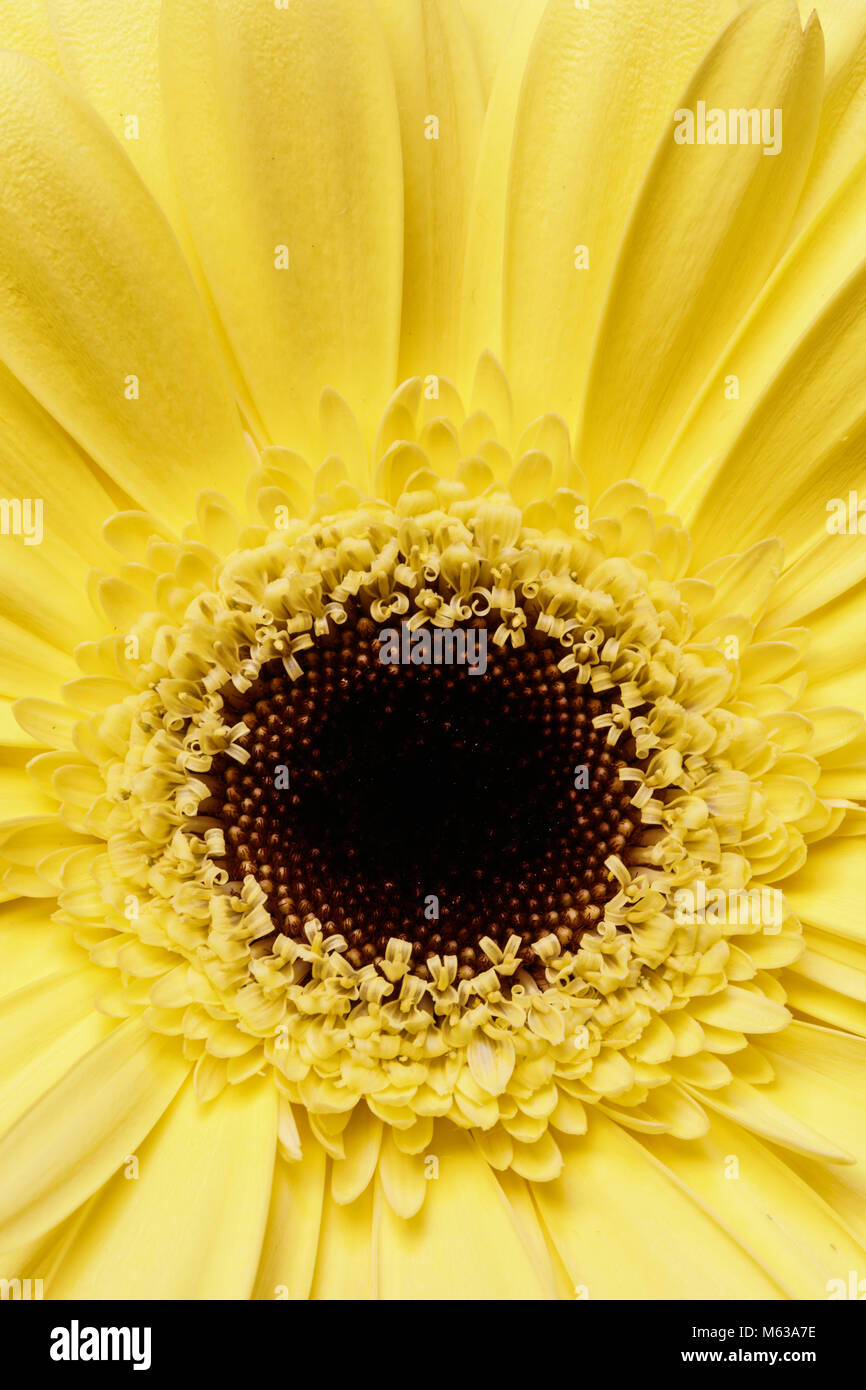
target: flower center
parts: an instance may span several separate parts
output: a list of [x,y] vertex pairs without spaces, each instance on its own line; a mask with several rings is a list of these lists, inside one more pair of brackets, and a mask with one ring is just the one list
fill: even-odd
[[459,978],[468,979],[491,965],[480,943],[488,937],[503,950],[512,935],[521,938],[518,954],[530,970],[542,970],[532,944],[554,932],[563,948],[576,946],[583,932],[596,926],[619,886],[604,864],[611,854],[622,858],[641,818],[618,774],[639,762],[630,736],[611,748],[595,720],[609,712],[614,701],[560,670],[563,648],[535,631],[517,648],[495,645],[480,618],[447,631],[401,625],[383,632],[359,609],[300,655],[301,674],[292,680],[279,660],[268,662],[243,696],[230,686],[223,693],[233,717],[249,728],[239,745],[250,757],[244,765],[225,753],[214,759],[212,788],[226,834],[226,864],[231,881],[253,876],[264,894],[276,932],[302,942],[311,919],[346,937],[348,962],[355,968],[384,961],[391,937],[410,943],[413,972],[426,979],[429,956],[457,956]]

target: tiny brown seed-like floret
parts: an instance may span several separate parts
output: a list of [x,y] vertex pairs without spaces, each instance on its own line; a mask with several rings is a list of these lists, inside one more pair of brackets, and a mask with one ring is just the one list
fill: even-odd
[[223,696],[250,731],[240,742],[250,757],[245,765],[223,754],[214,760],[211,781],[226,839],[226,865],[233,882],[251,875],[265,894],[276,934],[304,940],[304,925],[314,917],[347,940],[347,959],[355,968],[382,961],[391,937],[411,943],[413,971],[424,978],[429,956],[457,956],[459,978],[468,979],[491,965],[479,943],[487,936],[503,948],[512,935],[520,937],[519,955],[528,969],[540,968],[532,945],[553,932],[563,948],[576,948],[582,934],[596,926],[618,887],[604,863],[611,854],[625,860],[641,819],[618,772],[639,762],[630,736],[611,747],[594,720],[609,711],[620,692],[599,694],[558,668],[564,649],[534,630],[519,648],[495,646],[479,619],[472,622],[486,642],[486,669],[444,664],[382,664],[380,631],[368,616],[353,615],[300,655],[302,674],[293,681],[279,661],[269,662],[243,697],[232,688]]

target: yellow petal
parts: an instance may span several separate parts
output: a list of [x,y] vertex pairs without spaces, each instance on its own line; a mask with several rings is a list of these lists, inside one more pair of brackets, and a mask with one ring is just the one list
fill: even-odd
[[438,1176],[428,1177],[426,1198],[420,1212],[409,1221],[395,1215],[380,1189],[377,1202],[378,1232],[378,1297],[385,1299],[403,1299],[410,1288],[415,1299],[536,1299],[550,1296],[521,1237],[518,1222],[493,1173],[465,1133],[452,1126],[438,1126],[430,1155],[438,1160]]
[[12,624],[0,615],[0,691],[13,701],[25,696],[35,696],[55,700],[61,693],[63,686],[78,670],[72,658],[41,639]]
[[825,1296],[826,1281],[851,1264],[858,1265],[866,1253],[833,1213],[778,1156],[742,1129],[715,1116],[708,1136],[682,1144],[665,1137],[645,1141],[647,1148],[694,1197],[696,1202],[727,1230],[769,1274],[789,1298],[818,1299]]
[[[57,810],[57,801],[46,796],[28,774],[21,768],[7,766],[0,768],[0,822],[23,817],[54,815]],[[3,679],[3,657],[0,649],[0,680]]]
[[181,246],[223,352],[236,390],[250,419],[257,419],[202,275],[172,173],[166,136],[159,61],[159,34],[162,0],[142,0],[124,14],[122,23],[116,9],[100,0],[51,0],[51,18],[65,76],[79,90],[112,130],[171,226]]
[[774,1082],[764,1085],[752,1086],[735,1078],[729,1086],[716,1091],[701,1093],[701,1100],[706,1105],[757,1134],[797,1153],[810,1157],[817,1156],[834,1163],[849,1163],[854,1161],[843,1139],[840,1144],[835,1143],[833,1137],[814,1129],[811,1124],[801,1120],[779,1100],[781,1088]]
[[222,0],[204,7],[171,0],[163,5],[160,32],[166,125],[175,172],[199,259],[244,377],[272,442],[308,451],[316,445],[319,393],[328,385],[344,396],[369,431],[394,385],[401,281],[401,189],[397,119],[385,44],[366,3],[356,0],[278,7],[253,0]]
[[5,538],[0,550],[0,577],[5,595],[4,612],[27,629],[52,641],[64,628],[67,647],[98,635],[95,614],[81,601],[88,565],[107,562],[111,554],[100,533],[101,520],[116,506],[81,450],[6,368],[0,364],[0,454],[3,460],[3,483],[5,495],[22,503],[21,532],[17,539]]
[[399,106],[404,186],[404,259],[399,378],[436,374],[456,378],[460,304],[469,213],[483,113],[482,91],[469,31],[456,0],[375,0],[387,38]]
[[73,731],[82,714],[67,707],[45,700],[25,698],[15,704],[15,717],[21,725],[36,741],[49,747],[69,749],[74,748]]
[[4,6],[0,18],[0,47],[17,50],[31,55],[60,71],[60,62],[48,15],[46,0],[20,0],[14,5]]
[[475,0],[460,0],[461,8],[470,33],[478,67],[485,103],[488,99],[502,50],[510,35],[517,12],[522,8],[523,0]]
[[270,1207],[253,1297],[257,1299],[305,1299],[309,1296],[316,1259],[325,1182],[326,1154],[310,1135],[305,1135],[302,1158],[294,1162],[276,1161]]
[[382,1122],[370,1112],[366,1104],[361,1103],[355,1109],[343,1135],[345,1158],[333,1161],[331,1187],[334,1200],[339,1204],[347,1205],[355,1201],[366,1189],[374,1174],[379,1155],[382,1133]]
[[[866,1244],[866,1120],[862,1100],[862,1078],[866,1055],[866,1040],[841,1034],[829,1029],[797,1022],[772,1042],[771,1058],[776,1072],[780,1098],[789,1109],[797,1111],[835,1136],[859,1158],[856,1166],[836,1166],[832,1168],[813,1160],[793,1159],[792,1166]],[[837,1276],[847,1280],[847,1270],[839,1270]]]
[[134,1018],[122,1024],[80,1060],[7,1131],[0,1143],[0,1164],[5,1177],[0,1199],[0,1245],[13,1244],[38,1237],[62,1220],[93,1193],[142,1142],[179,1087],[189,1069],[175,1040],[155,1035]]
[[[522,426],[543,411],[557,411],[573,422],[583,389],[594,335],[626,220],[650,158],[677,97],[710,42],[736,10],[730,0],[689,0],[668,8],[661,24],[656,8],[623,0],[577,8],[572,0],[555,0],[546,7],[528,58],[513,135],[506,103],[500,113],[507,119],[485,144],[485,159],[493,164],[488,177],[508,170],[502,154],[511,147],[510,185],[501,205],[507,208],[504,271],[504,362],[514,391],[517,418]],[[498,269],[496,259],[478,266],[480,278]],[[587,248],[588,267],[579,266],[578,246]],[[649,371],[653,355],[644,353],[643,368]],[[498,240],[494,221],[494,258]]]
[[36,749],[31,735],[21,728],[14,712],[14,707],[17,702],[11,700],[7,697],[0,697],[0,746],[9,749],[27,749],[34,753]]
[[516,1139],[513,1146],[512,1169],[520,1176],[532,1182],[547,1182],[559,1176],[563,1166],[562,1154],[548,1128],[536,1142],[523,1143]]
[[817,14],[825,36],[826,57],[825,68],[828,81],[842,72],[851,58],[856,55],[862,38],[866,32],[866,17],[858,3],[851,4],[850,0],[797,0],[801,18],[804,24],[813,12]]
[[805,23],[811,10],[816,8],[825,38],[826,52],[825,81],[820,120],[812,162],[792,229],[794,235],[803,228],[863,155],[863,122],[866,111],[866,15],[861,6],[848,4],[843,0],[823,0],[813,5],[809,0],[800,0],[801,17]]
[[[843,670],[831,676],[828,676],[809,687],[809,696],[822,703],[848,705],[857,710],[866,713],[866,666],[860,665],[849,670]],[[845,792],[836,792],[835,795],[845,795]]]
[[310,1297],[315,1300],[368,1300],[374,1297],[373,1206],[373,1188],[369,1189],[350,1205],[339,1205],[326,1190],[324,1201],[314,1277]]
[[[838,572],[843,590],[838,596],[809,614],[809,644],[803,660],[810,677],[805,698],[811,707],[819,702],[812,693],[811,688],[866,663],[866,640],[858,620],[861,605],[866,594],[866,581],[857,582],[853,569],[847,576]],[[809,721],[847,720],[858,718],[849,711],[809,709]],[[816,757],[828,749],[838,748],[848,740],[840,737],[836,743],[826,743],[822,735],[810,740],[809,753]],[[839,541],[856,538],[836,537]],[[776,621],[773,614],[767,621]]]
[[397,1147],[389,1128],[383,1137],[378,1170],[383,1192],[392,1209],[402,1220],[414,1217],[424,1202],[428,1184],[425,1174],[425,1158],[423,1154],[407,1154]]
[[[460,325],[459,382],[463,391],[471,384],[478,360],[486,350],[501,358],[503,353],[503,283],[510,168],[515,125],[527,57],[548,0],[522,0],[502,50],[481,133],[476,174],[468,214],[466,255]],[[489,15],[491,7],[488,0],[480,0]]]
[[866,1038],[866,1001],[864,997],[864,974],[815,953],[806,952],[803,967],[783,972],[780,978],[792,1007],[801,1014]]
[[866,942],[866,899],[863,892],[863,865],[864,851],[862,838],[855,838],[818,844],[812,848],[806,863],[785,885],[786,898],[793,911],[804,921],[840,937]]
[[[675,1084],[650,1091],[638,1112],[640,1117],[661,1122],[665,1131],[680,1139],[691,1140],[697,1139],[706,1134],[709,1124],[706,1113],[699,1104]],[[699,1092],[694,1093],[700,1099]],[[703,1086],[702,1080],[698,1085]]]
[[[713,555],[735,534],[741,544],[749,544],[768,533],[781,535],[792,564],[817,544],[822,550],[849,537],[828,533],[829,503],[847,508],[848,493],[862,481],[866,426],[860,401],[866,340],[866,265],[861,264],[798,344],[748,419],[747,425],[723,457],[695,509],[690,527],[697,552]],[[771,458],[783,482],[776,488],[756,491],[747,515],[733,501]],[[863,566],[858,564],[853,577],[863,579]]]
[[700,1022],[735,1031],[762,1033],[775,1031],[785,1026],[790,1017],[784,1006],[759,993],[729,984],[724,990],[717,994],[692,1001],[688,1011]]
[[39,1278],[43,1280],[43,1294],[47,1292],[52,1278],[61,1260],[83,1225],[95,1199],[91,1199],[46,1236],[19,1247],[14,1251],[0,1251],[0,1266],[21,1277]]
[[[739,13],[712,49],[679,99],[677,110],[695,114],[699,100],[710,110],[765,109],[784,112],[784,135],[777,153],[767,158],[762,144],[677,144],[675,122],[669,123],[635,206],[619,255],[589,375],[580,463],[591,477],[634,475],[650,478],[688,405],[775,262],[802,187],[815,136],[823,74],[823,47],[820,29],[814,22],[802,34],[795,8],[785,0],[765,0]],[[716,544],[736,533],[721,525],[715,532]]]
[[562,1177],[557,1182],[535,1185],[534,1194],[541,1216],[577,1292],[591,1299],[664,1299],[779,1298],[780,1290],[736,1240],[710,1218],[632,1136],[594,1110],[587,1136],[562,1142],[566,1163]]
[[105,981],[105,973],[89,966],[75,970],[63,970],[61,958],[61,972],[46,978],[39,978],[0,999],[0,1043],[4,1060],[3,1077],[0,1083],[0,1133],[5,1132],[32,1105],[51,1089],[77,1061],[104,1039],[117,1024],[95,1011],[95,1000]]
[[51,1282],[51,1298],[104,1298],[217,1299],[248,1298],[252,1290],[266,1226],[276,1146],[277,1091],[269,1078],[226,1088],[214,1104],[200,1106],[189,1080],[136,1154],[134,1146],[125,1152],[137,1158],[137,1176],[131,1176],[129,1159],[100,1196]]
[[[41,901],[26,900],[7,904],[0,908],[0,995],[6,995],[44,977],[62,972],[78,971],[87,965],[87,954],[75,942],[68,927],[51,921],[49,916],[55,904],[47,905]],[[28,830],[20,833],[26,838],[34,832]],[[4,856],[8,858],[8,843],[4,848]],[[42,856],[50,851],[43,848]]]
[[0,234],[0,354],[31,393],[128,494],[163,517],[187,521],[205,468],[210,485],[230,492],[241,488],[247,461],[243,439],[224,368],[186,266],[162,216],[100,119],[47,69],[18,54],[2,54],[0,69],[5,98],[0,119],[0,177],[3,181],[5,213]]
[[[722,459],[740,432],[749,430],[751,416],[796,344],[821,316],[829,303],[864,257],[863,230],[866,223],[866,160],[862,161],[786,254],[744,318],[690,409],[654,479],[654,485],[669,498],[677,498],[694,476],[695,460]],[[832,480],[826,480],[825,496],[832,495]],[[821,505],[820,527],[827,518]],[[737,390],[728,389],[733,379]]]
[[509,1168],[498,1175],[498,1182],[507,1199],[518,1225],[523,1243],[533,1261],[539,1278],[550,1290],[552,1296],[568,1300],[574,1298],[574,1292],[566,1271],[539,1217],[532,1193],[532,1185]]
[[140,0],[121,17],[115,9],[99,0],[51,0],[51,19],[65,75],[78,88],[111,129],[181,239],[185,235],[180,208],[167,157],[160,90],[158,42],[160,10],[160,0]]

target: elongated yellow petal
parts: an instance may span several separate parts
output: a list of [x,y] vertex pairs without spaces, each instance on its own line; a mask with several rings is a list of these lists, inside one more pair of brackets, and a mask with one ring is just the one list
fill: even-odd
[[91,1198],[46,1236],[12,1250],[0,1251],[0,1267],[21,1278],[28,1277],[42,1280],[42,1293],[44,1297],[61,1260],[77,1237],[95,1200]]
[[[603,5],[575,6],[572,0],[554,0],[547,7],[530,51],[516,119],[507,202],[504,274],[505,364],[512,383],[518,420],[523,426],[543,411],[557,411],[573,423],[582,393],[600,311],[628,214],[653,151],[678,96],[713,37],[736,11],[730,0],[689,1],[670,8],[661,27],[652,7],[619,0]],[[498,150],[511,144],[511,129],[507,123],[492,136],[484,157],[501,162]],[[482,275],[497,266],[481,266]]]
[[689,1012],[700,1022],[738,1031],[762,1033],[775,1031],[784,1026],[790,1017],[783,1005],[756,993],[730,984],[723,992],[694,1001]]
[[470,33],[478,67],[484,100],[488,100],[502,51],[510,35],[517,14],[524,0],[460,0],[460,6]]
[[[55,700],[60,694],[62,685],[77,675],[78,670],[71,656],[54,645],[18,626],[4,617],[0,617],[0,691],[13,700],[30,695]],[[53,631],[55,624],[52,620],[50,624]]]
[[793,1159],[793,1165],[815,1191],[825,1199],[862,1241],[866,1243],[866,1120],[862,1100],[862,1080],[866,1051],[866,1040],[798,1021],[765,1048],[777,1075],[772,1089],[780,1104],[833,1136],[858,1157],[856,1165],[828,1167],[805,1157]]
[[[459,387],[468,394],[480,357],[486,352],[503,357],[503,302],[505,247],[509,182],[515,126],[527,60],[547,0],[522,0],[503,46],[481,133],[476,172],[468,216],[467,239],[460,322]],[[490,13],[488,0],[482,1]]]
[[179,1087],[188,1070],[176,1040],[154,1035],[135,1018],[121,1025],[80,1060],[7,1131],[0,1143],[0,1165],[5,1176],[0,1196],[0,1245],[11,1245],[36,1238],[61,1221],[92,1194],[142,1142]]
[[160,88],[158,44],[160,0],[142,0],[124,14],[122,23],[116,9],[100,0],[50,0],[51,20],[65,75],[77,87],[112,130],[181,239],[185,233],[167,155]]
[[378,1268],[378,1296],[385,1299],[403,1298],[409,1288],[413,1298],[456,1299],[536,1299],[550,1296],[521,1237],[519,1225],[491,1169],[461,1130],[443,1127],[436,1130],[430,1153],[438,1161],[438,1176],[428,1177],[426,1198],[420,1212],[408,1221],[396,1215],[380,1190],[377,1207]]
[[[769,533],[783,536],[789,558],[794,562],[814,545],[845,539],[828,531],[828,502],[847,505],[848,493],[862,480],[866,455],[866,420],[860,398],[863,356],[866,351],[866,266],[861,265],[835,296],[789,358],[755,408],[741,434],[723,456],[694,511],[691,527],[695,543],[707,556],[727,548],[721,536],[734,525],[739,543],[747,545]],[[746,518],[740,509],[735,523],[730,500],[770,457],[786,481],[775,497],[769,489],[756,496]],[[859,564],[853,577],[864,577]]]
[[62,971],[63,956],[58,955],[58,973],[34,980],[0,999],[0,1045],[4,1061],[4,1071],[0,1086],[0,1133],[5,1132],[27,1109],[55,1086],[70,1068],[106,1037],[116,1026],[115,1021],[95,1012],[94,1002],[105,982],[104,972],[88,965],[77,970]]
[[[858,619],[860,606],[866,597],[866,582],[853,587],[816,613],[809,615],[809,644],[804,660],[810,678],[804,701],[811,705],[820,698],[813,695],[814,686],[850,672],[851,668],[866,665],[866,633],[862,632]],[[817,718],[822,726],[818,741],[813,737],[810,746],[810,754],[839,749],[849,740],[843,736],[846,722],[857,721],[858,715],[839,706],[827,709],[822,713],[810,708],[809,717],[814,724]],[[836,743],[828,741],[825,749],[821,742],[832,733]]]
[[[862,159],[840,188],[792,246],[742,322],[691,408],[654,480],[654,485],[673,499],[688,489],[697,460],[721,459],[741,431],[749,431],[753,412],[781,369],[792,348],[814,324],[863,259],[866,218],[866,159]],[[824,484],[827,497],[836,491],[835,480],[827,477]],[[816,527],[824,536],[824,509]],[[790,482],[799,499],[799,479]],[[796,558],[789,545],[788,561]]]
[[554,1183],[535,1185],[535,1199],[549,1233],[578,1293],[591,1299],[645,1299],[777,1298],[780,1288],[739,1244],[691,1199],[641,1144],[614,1123],[594,1112],[585,1138],[562,1141],[566,1164],[562,1177]]
[[405,1153],[396,1145],[389,1129],[383,1137],[382,1150],[379,1158],[378,1175],[384,1195],[394,1212],[402,1219],[411,1219],[419,1211],[426,1198],[425,1155]]
[[828,82],[834,79],[844,71],[851,58],[857,54],[866,29],[866,18],[859,4],[851,4],[849,0],[797,0],[801,20],[804,25],[812,13],[816,13],[821,24],[825,37],[826,54],[825,67]]
[[51,19],[65,77],[85,96],[113,132],[169,222],[182,249],[211,321],[245,414],[258,425],[256,414],[204,280],[177,190],[169,156],[159,62],[159,31],[163,0],[141,0],[120,19],[116,9],[102,0],[51,0]]
[[0,452],[3,462],[3,484],[5,495],[22,503],[21,524],[18,540],[5,539],[0,551],[0,575],[5,593],[4,612],[21,623],[27,614],[27,626],[39,635],[47,635],[46,622],[66,623],[67,645],[97,635],[95,616],[81,600],[88,566],[107,562],[112,554],[101,536],[101,522],[116,504],[97,477],[90,460],[4,365],[0,363]]
[[796,967],[784,972],[780,978],[792,1007],[805,1016],[861,1036],[866,1038],[866,974],[815,952],[806,952]]
[[800,232],[863,156],[862,132],[866,105],[866,16],[859,5],[836,4],[832,13],[842,16],[848,30],[840,35],[840,26],[828,20],[828,4],[819,3],[816,8],[825,35],[826,55],[825,86],[814,154],[799,206],[792,227],[792,236]]
[[270,1206],[253,1295],[258,1300],[306,1299],[310,1293],[318,1248],[327,1159],[324,1149],[310,1137],[305,1144],[302,1159],[289,1163],[278,1158],[275,1169]]
[[117,145],[96,115],[47,69],[18,54],[2,54],[0,68],[5,96],[0,121],[0,173],[4,189],[4,215],[0,237],[0,355],[32,394],[129,495],[165,517],[187,521],[205,467],[212,487],[241,492],[247,459],[227,377],[191,279],[167,224]]
[[796,1153],[811,1157],[816,1156],[833,1163],[849,1163],[855,1161],[843,1139],[836,1140],[836,1136],[815,1128],[779,1102],[778,1094],[779,1088],[773,1083],[754,1086],[735,1078],[728,1086],[711,1092],[701,1092],[701,1100],[705,1105],[759,1135]]
[[341,393],[369,428],[394,385],[399,318],[402,230],[399,137],[393,88],[382,33],[363,0],[330,0],[278,8],[251,0],[221,0],[205,7],[170,0],[162,6],[160,41],[168,139],[186,213],[204,273],[250,392],[272,441],[292,448],[316,446],[318,397],[326,385]]
[[399,377],[437,374],[453,379],[457,373],[459,317],[468,221],[483,114],[482,91],[472,41],[457,0],[375,0],[386,33],[399,106],[403,164],[405,237]]
[[[650,479],[685,410],[775,262],[800,193],[814,142],[823,72],[823,46],[819,27],[813,22],[802,34],[795,7],[784,0],[765,0],[741,12],[716,43],[679,99],[677,111],[692,114],[692,144],[684,115],[669,124],[649,170],[620,250],[587,387],[585,420],[579,461],[592,478],[631,473]],[[783,112],[784,125],[775,154],[768,157],[762,143],[698,144],[699,101],[706,111],[758,109]],[[729,542],[732,530],[720,527],[715,534]]]
[[335,1201],[344,1205],[354,1202],[367,1187],[374,1174],[379,1156],[382,1133],[382,1124],[363,1103],[357,1107],[343,1135],[344,1158],[333,1161],[332,1167],[331,1190]]
[[741,1128],[714,1116],[710,1132],[704,1139],[683,1144],[664,1137],[644,1141],[648,1150],[694,1195],[696,1201],[735,1238],[791,1298],[819,1299],[825,1296],[827,1280],[863,1260],[864,1250],[832,1212],[782,1160]]
[[128,1159],[97,1201],[46,1292],[51,1298],[248,1298],[252,1290],[266,1226],[276,1145],[277,1094],[270,1080],[262,1079],[227,1089],[216,1104],[200,1105],[189,1080],[139,1151],[127,1150],[137,1161],[137,1172]]
[[13,711],[14,702],[7,697],[0,697],[0,747],[7,749],[27,748],[34,754],[37,750],[31,735],[21,728]]
[[805,921],[842,938],[866,942],[866,903],[863,892],[863,844],[859,838],[824,843],[813,846],[805,866],[785,884],[786,897],[794,912]]
[[[70,928],[50,921],[50,914],[55,904],[32,899],[9,903],[0,908],[0,995],[7,995],[44,977],[62,972],[82,970],[88,963],[86,953],[74,942]],[[46,845],[41,853],[50,852]],[[32,832],[24,832],[25,839]]]
[[523,1244],[529,1252],[541,1281],[558,1298],[571,1300],[575,1295],[570,1279],[540,1218],[532,1194],[532,1184],[519,1176],[510,1168],[498,1174],[498,1181],[507,1199],[519,1227]]
[[326,1191],[323,1208],[311,1298],[324,1301],[343,1299],[355,1301],[372,1299],[375,1295],[375,1263],[373,1245],[373,1187],[368,1187],[364,1194],[349,1205],[341,1205]]

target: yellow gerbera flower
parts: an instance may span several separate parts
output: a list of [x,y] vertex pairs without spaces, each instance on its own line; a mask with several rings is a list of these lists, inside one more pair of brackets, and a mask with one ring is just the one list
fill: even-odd
[[145,0],[122,11],[103,0],[5,1],[0,12],[0,425],[3,615],[0,625],[0,964],[0,1277],[42,1280],[46,1297],[826,1298],[866,1266],[866,911],[861,887],[866,786],[864,638],[856,612],[866,590],[866,6],[789,0],[591,0]]

